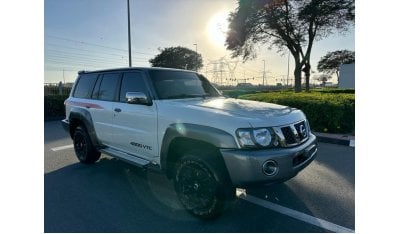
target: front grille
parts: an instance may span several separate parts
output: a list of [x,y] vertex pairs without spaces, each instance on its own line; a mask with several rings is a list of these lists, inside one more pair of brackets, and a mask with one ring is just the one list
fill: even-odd
[[296,138],[292,131],[290,127],[283,127],[281,128],[284,138],[285,136],[286,143],[288,144],[292,144],[296,143]]
[[306,123],[306,121],[302,121],[297,123],[285,126],[277,127],[279,128],[274,128],[277,134],[280,141],[281,146],[285,147],[289,147],[298,145],[302,143],[307,139],[308,139],[308,131]]

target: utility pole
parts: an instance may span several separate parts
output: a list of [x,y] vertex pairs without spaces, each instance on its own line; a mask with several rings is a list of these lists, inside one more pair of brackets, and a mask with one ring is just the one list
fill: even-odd
[[288,57],[287,72],[287,88],[289,88],[288,83],[289,85],[289,71],[290,57],[290,53],[288,49]]
[[198,67],[198,62],[197,49],[197,43],[192,44],[195,45],[196,51],[196,62],[195,67],[197,73]]
[[64,68],[63,71],[63,80],[65,86],[65,79],[64,72]]
[[128,17],[128,39],[129,55],[129,67],[132,67],[131,49],[131,40],[130,23],[130,0],[127,0]]

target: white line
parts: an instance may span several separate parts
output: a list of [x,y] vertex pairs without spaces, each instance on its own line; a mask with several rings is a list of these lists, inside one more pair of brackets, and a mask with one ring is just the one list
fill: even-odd
[[251,195],[247,195],[245,191],[237,191],[238,197],[249,202],[253,203],[274,211],[291,217],[313,225],[320,227],[333,232],[344,233],[354,233],[354,230],[349,229],[327,221],[317,218],[289,208],[258,198]]
[[69,145],[68,145],[52,148],[50,149],[53,151],[58,151],[68,149],[73,148],[73,144]]
[[355,147],[355,140],[350,140],[349,146],[351,147]]

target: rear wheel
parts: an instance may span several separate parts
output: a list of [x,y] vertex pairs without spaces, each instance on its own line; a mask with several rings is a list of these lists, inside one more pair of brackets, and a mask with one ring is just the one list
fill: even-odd
[[216,217],[221,214],[224,209],[226,198],[230,188],[224,176],[215,168],[214,163],[203,159],[200,157],[189,154],[184,156],[180,159],[176,168],[176,171],[174,179],[175,189],[182,204],[189,212],[198,217],[207,219]]
[[81,163],[90,164],[95,163],[100,157],[101,153],[96,150],[92,144],[88,134],[87,133],[85,129],[79,126],[78,126],[75,131],[73,140],[75,153],[77,157]]

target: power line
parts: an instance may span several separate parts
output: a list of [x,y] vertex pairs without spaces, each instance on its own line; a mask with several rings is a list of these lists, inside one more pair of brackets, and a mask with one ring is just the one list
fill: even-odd
[[82,51],[84,51],[94,53],[98,53],[110,55],[115,56],[127,56],[124,54],[119,54],[106,52],[100,51],[89,50],[80,48],[75,48],[63,45],[51,43],[49,43],[46,45],[58,47],[63,47],[67,49]]
[[61,40],[72,42],[78,43],[91,46],[95,46],[105,48],[119,51],[128,52],[128,51],[123,49],[112,47],[101,45],[93,43],[86,42],[82,41],[75,40],[61,37],[49,35],[45,35],[48,37],[56,39]]
[[[91,46],[95,46],[103,48],[105,48],[118,51],[128,52],[128,50],[126,50],[118,48],[102,45],[94,43],[91,43],[83,41],[73,40],[74,39],[65,38],[57,36],[49,35],[45,35],[48,37],[56,39],[61,40],[78,43]],[[141,54],[154,56],[155,54],[148,53],[144,52],[134,51],[134,53],[136,53]]]
[[93,62],[98,63],[96,62],[105,63],[122,63],[125,61],[107,60],[109,59],[97,58],[99,59],[93,58],[87,58],[77,57],[73,57],[62,55],[47,55],[46,58],[46,60],[51,61],[49,60],[56,59],[60,59],[64,62],[74,62],[78,61],[87,62]]
[[81,56],[93,58],[98,58],[111,59],[126,60],[128,59],[123,56],[119,56],[119,58],[115,58],[105,57],[97,55],[85,54],[73,52],[62,51],[58,50],[49,49],[45,51],[54,52],[52,53],[47,53],[46,55],[56,54],[60,55],[58,54],[64,55]]

